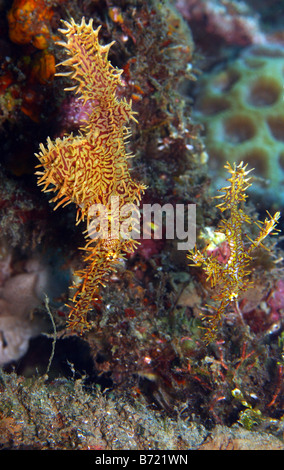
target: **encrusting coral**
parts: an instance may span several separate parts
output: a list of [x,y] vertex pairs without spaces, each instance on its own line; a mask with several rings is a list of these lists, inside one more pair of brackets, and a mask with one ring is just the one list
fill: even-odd
[[200,81],[195,108],[195,118],[205,126],[205,143],[209,156],[209,165],[210,171],[214,176],[214,187],[220,187],[225,177],[223,166],[228,160],[230,164],[243,162],[255,168],[255,183],[248,191],[266,204],[283,204],[284,121],[283,104],[283,75],[284,57],[283,48],[275,43],[261,46],[252,46],[241,51],[238,57],[227,62],[225,66],[219,66],[204,74]]
[[207,275],[207,280],[211,280],[211,286],[215,288],[217,292],[212,296],[219,304],[218,308],[214,308],[214,313],[209,316],[209,324],[205,336],[208,341],[215,339],[217,330],[229,304],[234,301],[236,308],[239,313],[238,300],[240,293],[245,291],[250,287],[249,276],[251,272],[250,265],[253,259],[252,254],[257,247],[262,246],[262,242],[269,234],[273,234],[277,223],[280,216],[280,212],[276,212],[273,217],[268,213],[268,218],[263,222],[254,223],[260,228],[259,234],[255,240],[252,240],[248,237],[251,243],[249,247],[246,246],[243,233],[243,225],[252,223],[251,219],[244,211],[242,206],[247,198],[246,191],[250,185],[248,174],[253,170],[246,170],[247,166],[241,162],[238,166],[234,165],[233,167],[228,163],[224,166],[232,176],[228,179],[230,185],[219,190],[225,194],[216,197],[224,200],[217,206],[221,212],[229,211],[229,218],[221,220],[217,231],[223,234],[228,245],[229,251],[228,259],[222,263],[214,256],[198,250],[193,250],[188,254],[188,258],[197,266],[202,266]]
[[[90,105],[90,112],[78,136],[69,135],[52,141],[48,138],[47,149],[41,144],[38,157],[44,170],[36,173],[39,177],[38,184],[42,185],[45,192],[54,191],[58,192],[52,200],[58,204],[54,208],[74,202],[77,207],[77,223],[87,220],[87,229],[85,252],[86,267],[74,274],[78,277],[83,281],[78,285],[69,316],[69,327],[82,329],[88,327],[87,314],[96,298],[99,285],[104,285],[105,276],[116,269],[117,260],[123,258],[123,253],[133,251],[137,243],[132,237],[133,226],[138,216],[137,204],[146,187],[131,178],[127,161],[132,155],[126,153],[125,141],[131,133],[125,124],[131,120],[136,120],[130,103],[123,100],[119,101],[116,96],[116,91],[121,82],[122,70],[113,67],[108,59],[108,53],[112,43],[103,46],[98,43],[99,27],[93,31],[92,20],[86,23],[84,17],[80,24],[64,21],[65,30],[59,30],[67,37],[67,42],[57,43],[66,48],[70,57],[59,65],[70,67],[71,71],[56,74],[70,77],[78,82],[71,90],[76,90],[84,104]],[[94,226],[94,217],[99,217],[99,225]],[[122,225],[127,222],[127,228],[121,229]]]

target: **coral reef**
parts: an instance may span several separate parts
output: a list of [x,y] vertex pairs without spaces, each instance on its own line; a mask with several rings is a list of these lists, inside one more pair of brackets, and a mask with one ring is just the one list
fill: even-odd
[[[1,374],[0,395],[0,415],[2,419],[0,425],[0,449],[52,450],[56,449],[75,450],[154,450],[188,450],[226,448],[245,449],[264,449],[283,450],[283,443],[278,439],[264,432],[260,432],[252,434],[238,426],[231,430],[223,426],[218,426],[212,434],[203,426],[181,420],[175,420],[147,407],[145,403],[136,404],[131,397],[103,394],[99,392],[85,393],[81,380],[72,381],[59,380],[49,383],[42,379],[24,380],[14,375]],[[92,458],[100,459],[103,454],[97,453]],[[99,463],[98,459],[93,461]]]
[[243,161],[255,168],[255,180],[252,189],[258,199],[265,198],[266,202],[283,204],[283,154],[284,150],[283,77],[284,51],[279,45],[267,45],[265,46],[255,46],[243,50],[238,58],[230,61],[225,67],[204,75],[201,80],[194,113],[197,119],[205,125],[205,138],[206,146],[209,156],[209,164],[217,186],[224,173],[221,168],[228,160],[231,164]]
[[[229,430],[223,426],[216,426],[214,431],[199,448],[199,450],[282,450],[282,443],[276,440],[272,437],[263,433],[253,433],[253,437],[249,432],[238,428]],[[252,443],[251,440],[252,436],[254,441]]]
[[[197,448],[208,434],[203,427],[181,422],[177,423],[170,418],[165,419],[159,414],[147,409],[143,404],[137,406],[127,397],[109,397],[100,393],[86,394],[82,385],[82,381],[57,381],[52,384],[45,384],[42,380],[25,383],[13,375],[9,377],[3,375],[1,379],[0,417],[2,417],[1,428],[0,448],[54,449],[109,450],[136,450],[149,448],[172,449],[178,449]],[[18,419],[23,419],[23,411],[26,415],[21,423]],[[71,399],[73,405],[71,409],[69,405]],[[33,437],[37,428],[37,438]],[[66,391],[66,386],[69,390],[67,398]],[[3,421],[3,413],[6,417]]]
[[[0,1],[0,139],[1,153],[0,194],[1,237],[0,282],[0,339],[2,363],[0,375],[0,448],[5,449],[91,449],[95,450],[148,449],[163,450],[216,449],[283,449],[283,384],[284,364],[283,241],[281,236],[266,238],[267,251],[259,247],[247,254],[254,259],[244,266],[247,249],[269,230],[270,217],[262,226],[267,208],[273,214],[281,210],[280,162],[282,122],[280,104],[256,106],[246,100],[247,81],[267,75],[278,83],[282,58],[283,26],[277,17],[278,3],[271,1],[271,8],[262,0],[211,0],[146,0],[77,0]],[[125,118],[120,129],[130,128],[132,138],[126,143],[120,133],[120,150],[137,157],[131,160],[131,174],[126,166],[119,165],[130,179],[148,185],[140,204],[179,205],[196,204],[197,245],[200,253],[224,267],[231,257],[235,274],[250,271],[229,293],[232,299],[218,326],[218,338],[207,344],[203,318],[218,305],[208,299],[220,284],[210,288],[203,267],[188,266],[187,252],[177,249],[177,239],[166,239],[166,229],[162,226],[162,240],[154,237],[155,218],[146,226],[151,238],[141,240],[134,251],[114,265],[109,247],[107,252],[112,269],[92,301],[84,311],[84,317],[92,328],[79,335],[68,328],[68,298],[76,293],[69,287],[73,280],[81,282],[73,273],[86,274],[84,267],[96,262],[98,253],[84,263],[81,247],[88,243],[90,233],[82,233],[82,226],[92,227],[88,206],[77,208],[88,196],[86,187],[77,198],[63,186],[55,203],[48,204],[50,193],[41,192],[34,175],[39,144],[48,138],[48,146],[40,148],[42,155],[62,156],[63,144],[86,143],[88,135],[86,124],[101,109],[95,99],[81,100],[75,89],[67,91],[81,75],[72,54],[67,59],[70,67],[55,68],[72,72],[54,77],[54,64],[66,61],[66,49],[59,44],[61,20],[80,25],[84,16],[87,30],[93,21],[94,31],[101,25],[99,34],[98,54],[117,78],[112,90],[116,97],[115,106],[125,107]],[[246,205],[241,204],[230,214],[216,208],[215,189],[223,186],[223,159],[212,168],[213,160],[205,130],[218,116],[193,112],[199,89],[219,93],[219,99],[230,101],[230,113],[242,99],[245,112],[251,116],[256,135],[248,143],[260,142],[272,165],[263,176],[255,159],[247,168],[255,168],[247,193]],[[51,186],[60,186],[60,173],[41,167]],[[277,183],[277,198],[273,197],[273,208],[265,198],[270,190],[268,177]],[[235,173],[244,156],[236,153],[225,158]],[[215,229],[227,226],[243,239],[232,240]],[[69,184],[73,175],[68,158],[60,169]],[[235,226],[233,218],[244,215],[253,223]],[[242,137],[242,121],[233,124],[234,135]],[[234,256],[230,248],[237,250],[240,245],[243,258]],[[74,201],[65,207],[61,203],[66,196]],[[262,140],[258,128],[265,129],[266,140]],[[267,54],[275,42],[277,54]],[[242,74],[231,73],[236,63]],[[241,325],[236,314],[236,292]],[[99,88],[98,94],[104,104],[104,92]],[[277,111],[277,126],[273,120],[274,107]],[[254,68],[243,65],[248,62],[258,64]],[[83,157],[81,152],[76,160],[82,164]],[[83,175],[90,168],[82,165]],[[231,151],[241,143],[234,141]],[[278,228],[284,230],[281,217]]]

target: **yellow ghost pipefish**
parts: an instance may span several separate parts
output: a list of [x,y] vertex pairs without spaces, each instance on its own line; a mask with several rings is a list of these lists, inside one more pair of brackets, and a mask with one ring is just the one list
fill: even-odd
[[[146,188],[143,184],[135,182],[131,177],[127,161],[132,155],[126,153],[125,142],[131,132],[125,125],[131,120],[137,122],[132,111],[132,105],[125,100],[118,100],[116,94],[117,87],[121,84],[122,71],[112,66],[108,58],[109,50],[113,43],[101,46],[98,41],[100,26],[94,31],[92,18],[87,24],[83,18],[80,24],[76,24],[72,18],[70,22],[62,21],[66,28],[59,31],[66,37],[66,41],[56,43],[65,48],[69,57],[59,65],[70,68],[67,72],[57,73],[56,75],[68,76],[76,82],[75,86],[65,90],[75,90],[81,100],[83,107],[86,103],[91,110],[78,135],[69,135],[62,138],[56,138],[53,143],[48,137],[47,148],[40,144],[40,151],[36,156],[40,160],[42,171],[37,171],[38,183],[45,192],[53,191],[57,193],[51,201],[57,203],[54,209],[72,202],[77,205],[77,223],[86,219],[89,229],[92,208],[98,204],[105,208],[105,220],[99,220],[104,230],[97,239],[87,230],[84,261],[86,266],[74,274],[81,279],[73,298],[68,323],[70,328],[82,330],[90,326],[87,320],[87,315],[97,297],[98,287],[104,284],[106,275],[115,270],[119,258],[123,258],[124,254],[134,250],[138,242],[130,238],[126,238],[117,233],[116,237],[110,237],[109,230],[114,222],[121,223],[127,218],[121,210],[126,204],[138,204]],[[113,197],[119,201],[116,213],[116,221],[112,220],[111,203]]]
[[246,190],[251,186],[249,174],[252,170],[246,170],[247,166],[241,162],[237,167],[235,163],[233,168],[227,161],[225,167],[232,176],[228,180],[230,185],[219,190],[225,194],[216,197],[222,199],[221,203],[217,205],[221,212],[229,211],[229,217],[221,221],[216,231],[222,233],[228,245],[230,254],[226,262],[221,263],[212,254],[211,256],[206,253],[206,248],[201,252],[196,248],[188,253],[188,258],[197,266],[201,266],[207,275],[207,280],[210,280],[212,286],[216,292],[211,298],[219,303],[219,307],[213,308],[214,312],[208,316],[208,328],[206,329],[205,340],[209,342],[216,338],[216,334],[226,309],[231,302],[235,303],[236,308],[239,313],[238,302],[239,294],[247,290],[251,284],[247,279],[251,273],[250,265],[253,258],[252,254],[253,250],[260,246],[267,248],[261,242],[270,234],[274,234],[275,227],[280,216],[280,212],[276,212],[273,218],[268,212],[268,218],[263,222],[254,222],[260,229],[259,234],[255,240],[249,239],[251,243],[249,247],[244,244],[243,223],[251,224],[252,220],[244,211],[242,207],[247,197]]

